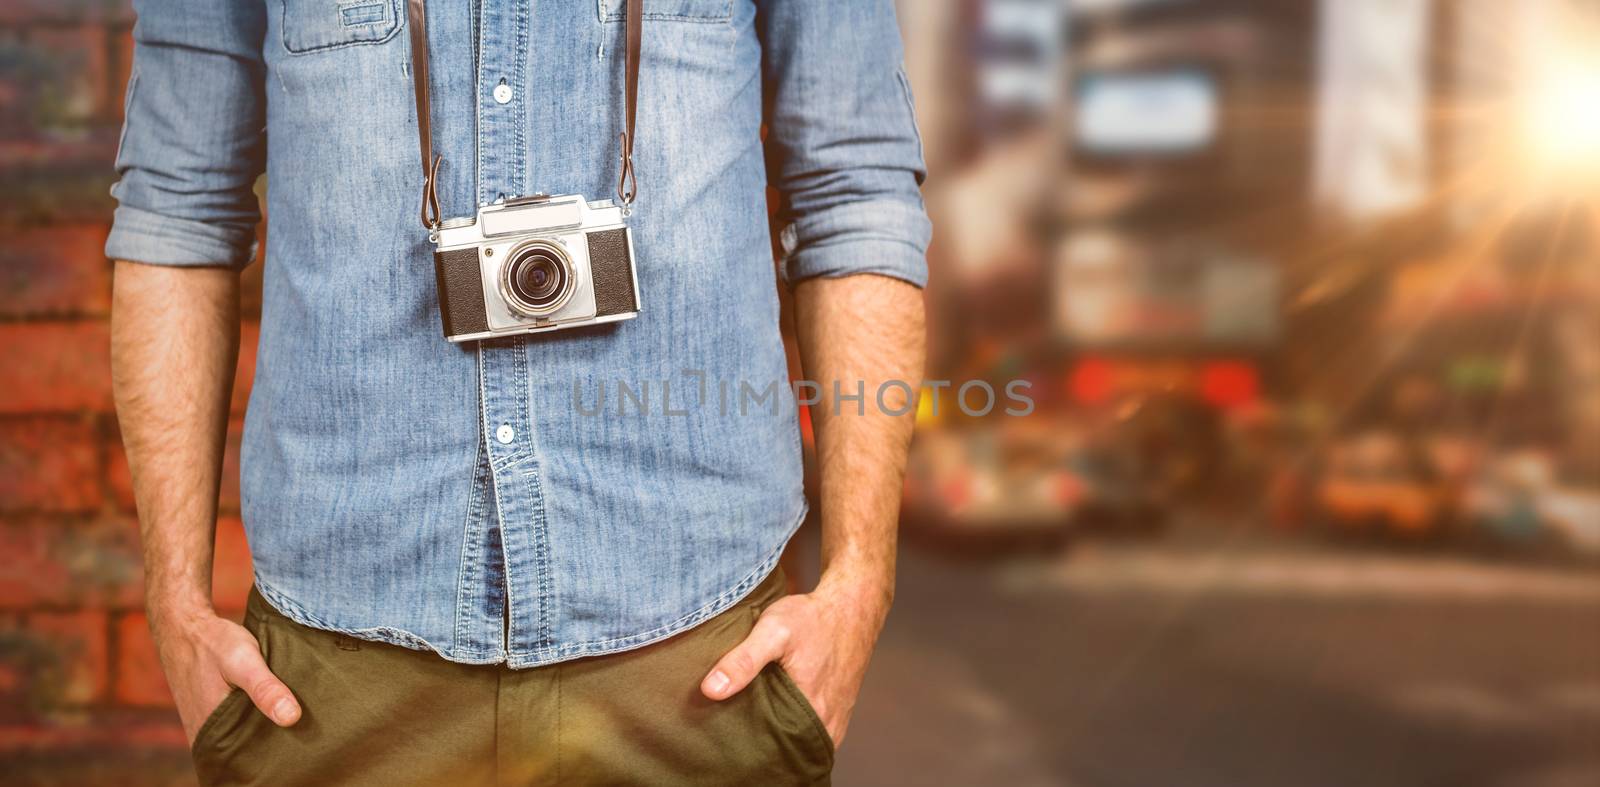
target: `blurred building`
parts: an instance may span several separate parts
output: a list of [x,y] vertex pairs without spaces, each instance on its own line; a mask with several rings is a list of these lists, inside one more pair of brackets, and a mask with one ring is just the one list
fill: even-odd
[[[971,434],[972,451],[940,448],[938,464],[980,486],[1021,489],[1041,474],[1096,485],[1059,467],[1105,461],[1067,458],[1014,470],[997,430],[1067,446],[1089,433],[1117,451],[1146,446],[1131,462],[1162,497],[1208,490],[1245,509],[1272,507],[1298,521],[1331,505],[1362,520],[1386,518],[1391,497],[1422,499],[1423,531],[1471,527],[1468,497],[1490,497],[1495,458],[1531,450],[1550,489],[1592,490],[1599,485],[1593,344],[1574,337],[1597,334],[1593,228],[1600,72],[1596,70],[1595,3],[1555,0],[1513,4],[1474,0],[1348,0],[1321,2],[1130,0],[965,0],[935,4],[907,30],[917,92],[938,102],[923,119],[935,168],[928,195],[936,219],[933,365],[936,376],[1001,381],[1020,373],[1033,383],[1040,413],[1024,425],[948,419],[925,428]],[[1372,476],[1375,490],[1335,481],[1345,473]],[[1345,507],[1331,488],[1380,501]],[[1362,441],[1387,447],[1354,461]],[[1056,506],[1064,524],[1077,506]]]

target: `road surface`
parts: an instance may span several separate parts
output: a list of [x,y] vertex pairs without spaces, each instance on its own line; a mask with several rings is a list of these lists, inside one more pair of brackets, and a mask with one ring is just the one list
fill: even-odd
[[835,771],[838,786],[1023,785],[1232,787],[1434,785],[1500,787],[1600,786],[1600,574],[1590,569],[1346,547],[1241,540],[1220,535],[1078,545],[1059,555],[977,560],[904,549],[897,601]]

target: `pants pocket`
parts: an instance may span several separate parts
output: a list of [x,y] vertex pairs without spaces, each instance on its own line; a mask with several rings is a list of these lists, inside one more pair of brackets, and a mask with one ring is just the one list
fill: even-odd
[[254,706],[246,692],[234,687],[202,724],[191,747],[191,759],[202,784],[212,784],[217,783],[212,765],[219,757],[226,757],[226,751],[243,739],[242,732],[248,725]]
[[202,724],[191,747],[191,755],[196,758],[213,744],[219,730],[228,726],[228,720],[237,713],[241,703],[249,704],[248,694],[235,686],[211,712]]
[[[208,785],[234,783],[231,764],[239,759],[252,740],[259,736],[263,725],[270,728],[275,726],[265,715],[258,711],[246,691],[235,686],[202,724],[190,749],[191,757],[201,784]],[[268,655],[264,635],[264,622],[254,606],[256,591],[251,588],[252,601],[248,604],[243,626],[257,641],[265,659]]]
[[831,768],[834,760],[835,750],[831,736],[809,700],[780,664],[775,662],[768,665],[763,671],[775,688],[777,695],[783,699],[781,707],[786,708],[790,715],[790,726],[797,726],[822,760]]

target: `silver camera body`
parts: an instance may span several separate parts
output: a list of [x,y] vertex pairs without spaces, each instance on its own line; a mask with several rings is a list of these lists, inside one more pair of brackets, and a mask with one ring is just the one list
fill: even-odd
[[616,322],[637,317],[639,301],[631,233],[620,209],[609,200],[590,203],[576,195],[555,196],[535,195],[479,207],[476,216],[445,220],[437,231],[435,257],[441,315],[446,339],[461,342]]

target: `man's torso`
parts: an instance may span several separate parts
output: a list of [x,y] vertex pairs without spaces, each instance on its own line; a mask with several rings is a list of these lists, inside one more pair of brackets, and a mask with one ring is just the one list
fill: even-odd
[[[530,666],[634,647],[681,631],[727,607],[763,576],[804,514],[797,424],[786,395],[758,405],[740,386],[759,394],[786,380],[764,190],[761,52],[750,4],[716,0],[652,1],[646,15],[635,162],[641,197],[632,215],[641,315],[624,324],[457,346],[441,338],[430,243],[418,220],[419,168],[407,34],[401,0],[266,0],[265,73],[268,238],[260,344],[242,451],[243,511],[262,593],[298,622],[439,653],[455,661]],[[444,216],[468,216],[481,203],[540,192],[608,199],[618,178],[617,136],[623,126],[622,3],[587,0],[484,3],[432,3],[428,10],[434,147],[443,157],[439,187]]]

